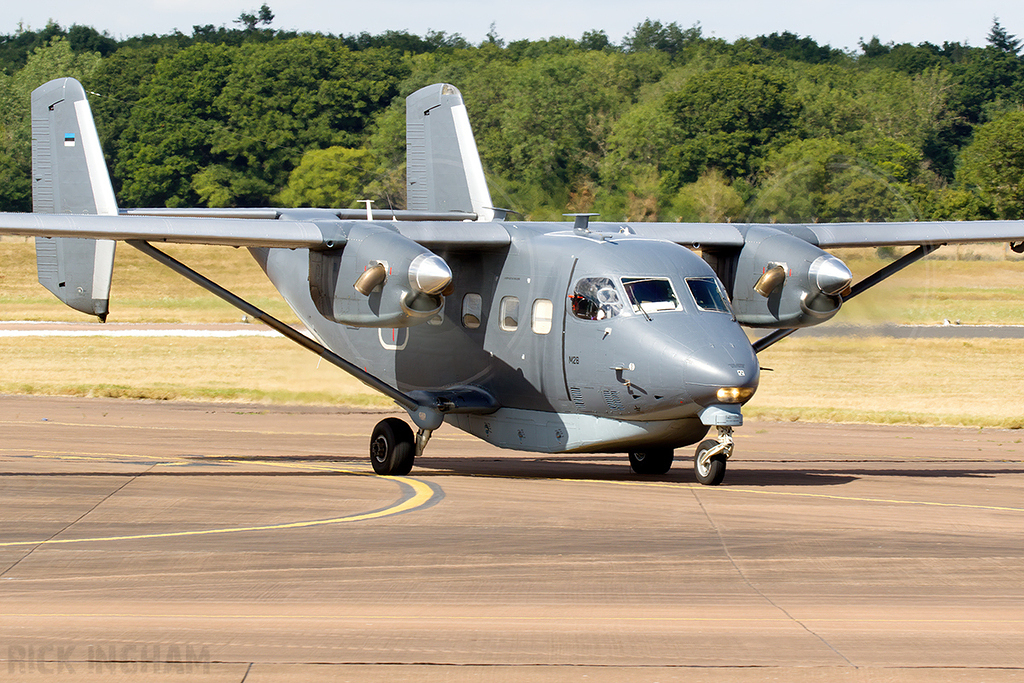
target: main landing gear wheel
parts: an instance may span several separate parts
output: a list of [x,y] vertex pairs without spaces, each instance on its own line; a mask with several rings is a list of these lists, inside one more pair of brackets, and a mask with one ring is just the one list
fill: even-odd
[[415,438],[408,424],[397,418],[387,418],[377,424],[373,431],[370,442],[370,456],[372,467],[377,474],[386,475],[402,476],[408,474],[411,470],[416,452]]
[[673,449],[655,449],[639,452],[629,452],[629,459],[630,465],[635,474],[648,475],[659,475],[667,473],[671,467],[673,460]]

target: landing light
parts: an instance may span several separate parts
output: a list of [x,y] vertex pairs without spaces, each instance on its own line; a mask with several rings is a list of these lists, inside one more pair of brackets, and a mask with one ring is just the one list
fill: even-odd
[[722,403],[729,404],[741,403],[749,399],[754,394],[754,389],[747,387],[730,387],[717,389],[717,400]]

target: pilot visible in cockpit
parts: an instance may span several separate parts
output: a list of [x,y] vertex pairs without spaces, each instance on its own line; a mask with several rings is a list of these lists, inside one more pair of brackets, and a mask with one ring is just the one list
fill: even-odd
[[585,320],[602,320],[617,316],[622,310],[622,303],[614,284],[610,278],[584,278],[578,282],[574,292],[570,298],[573,313],[575,317]]

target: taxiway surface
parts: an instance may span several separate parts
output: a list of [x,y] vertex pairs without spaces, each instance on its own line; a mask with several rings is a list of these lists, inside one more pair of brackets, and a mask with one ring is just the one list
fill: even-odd
[[1019,431],[750,422],[738,432],[736,454],[722,487],[701,487],[694,482],[688,449],[677,451],[678,465],[664,478],[631,475],[625,456],[548,456],[500,451],[449,428],[440,429],[408,478],[373,477],[366,453],[369,432],[382,415],[331,409],[0,396],[0,678],[6,680],[377,681],[867,681],[1024,681],[1024,435]]

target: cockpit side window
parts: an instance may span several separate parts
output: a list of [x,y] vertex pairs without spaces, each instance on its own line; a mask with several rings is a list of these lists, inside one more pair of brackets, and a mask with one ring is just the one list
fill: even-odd
[[601,320],[615,317],[622,312],[623,304],[613,281],[609,278],[602,277],[582,278],[577,284],[573,293],[570,297],[572,311],[575,317],[585,320]]
[[697,305],[701,310],[730,313],[730,308],[715,278],[688,278],[686,282]]
[[681,306],[670,281],[665,278],[622,278],[622,283],[631,304],[634,313],[647,315],[653,312],[680,310]]

